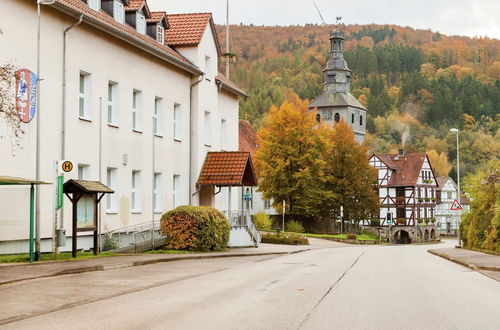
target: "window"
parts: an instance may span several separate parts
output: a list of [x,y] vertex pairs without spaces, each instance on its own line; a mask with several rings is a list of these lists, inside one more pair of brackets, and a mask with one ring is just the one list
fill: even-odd
[[131,208],[132,212],[134,212],[139,213],[141,209],[141,201],[140,180],[140,171],[132,171],[132,179],[131,200]]
[[144,34],[146,34],[146,22],[145,17],[143,13],[137,12],[136,17],[136,29],[139,33]]
[[173,175],[173,208],[180,206],[181,195],[180,188],[180,175]]
[[363,117],[364,116],[360,115],[360,126],[364,125],[363,124]]
[[211,62],[211,58],[209,56],[205,56],[205,76],[207,79],[211,79],[212,77]]
[[355,120],[354,118],[354,114],[351,114],[351,121],[353,125]]
[[108,106],[107,104],[108,110],[108,124],[114,125],[117,126],[118,124],[118,108],[117,104],[118,100],[118,95],[117,93],[118,89],[118,85],[115,83],[110,81],[108,84]]
[[163,26],[161,24],[157,24],[156,38],[157,40],[160,44],[164,44],[165,32]]
[[335,113],[334,118],[334,119],[337,124],[340,120],[340,114],[339,113]]
[[204,116],[204,135],[205,145],[210,146],[211,144],[211,113],[207,111],[205,111]]
[[79,79],[79,117],[81,118],[90,120],[91,116],[90,103],[90,74],[82,72],[80,72]]
[[112,194],[106,194],[106,211],[109,213],[118,211],[117,210],[117,169],[115,168],[107,168],[107,170],[106,185],[110,188],[116,192]]
[[100,4],[101,0],[88,0],[88,2],[87,2],[89,7],[97,11],[101,10],[100,9]]
[[173,136],[174,140],[181,141],[182,137],[182,133],[181,110],[181,106],[178,104],[174,104],[174,115],[173,126],[174,124],[173,130],[174,134]]
[[449,200],[453,198],[453,193],[450,191],[448,191],[447,194],[447,199],[449,199]]
[[221,150],[226,150],[227,148],[227,122],[225,119],[221,119]]
[[160,213],[163,211],[162,194],[162,184],[161,180],[162,178],[161,173],[154,173],[153,188],[153,208],[155,213]]
[[270,199],[265,199],[264,202],[264,208],[266,209],[270,209],[272,206],[272,200]]
[[113,3],[113,9],[114,17],[116,21],[123,24],[125,19],[124,12],[124,6],[122,0],[115,0]]
[[155,97],[155,106],[153,118],[153,130],[154,134],[158,136],[162,136],[163,132],[163,126],[162,128],[163,118],[163,108],[162,99],[157,97],[156,99]]
[[86,164],[78,164],[78,180],[89,180],[90,178],[90,166]]
[[132,118],[132,129],[137,131],[141,131],[142,127],[142,102],[141,97],[142,95],[140,91],[135,90],[133,91]]

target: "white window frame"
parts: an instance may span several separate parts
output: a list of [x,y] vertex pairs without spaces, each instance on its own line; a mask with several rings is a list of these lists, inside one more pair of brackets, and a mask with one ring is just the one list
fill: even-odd
[[175,103],[174,105],[173,122],[173,139],[176,141],[182,141],[182,109],[180,104]]
[[153,133],[157,136],[162,137],[163,135],[163,99],[159,97],[156,97],[155,100],[154,110],[153,117]]
[[137,12],[136,15],[136,30],[140,33],[144,35],[146,34],[146,19],[144,14],[140,12]]
[[180,200],[181,202],[181,196],[180,185],[181,187],[180,180],[181,179],[180,175],[174,174],[173,177],[172,202],[173,208],[175,208],[181,205]]
[[86,164],[78,164],[77,169],[77,176],[78,180],[89,180],[90,178],[90,165]]
[[204,143],[205,145],[210,147],[211,145],[211,112],[207,111],[205,111],[204,114]]
[[114,19],[118,22],[122,24],[124,24],[125,20],[125,14],[124,5],[122,1],[120,0],[114,0],[113,3],[113,11]]
[[227,150],[228,146],[227,145],[227,120],[225,119],[221,119],[221,144],[220,146],[223,151]]
[[133,170],[132,172],[131,185],[131,212],[134,213],[141,213],[142,211],[141,190],[141,171],[137,170]]
[[118,194],[117,190],[117,168],[109,167],[107,168],[106,177],[106,185],[113,190],[114,190],[114,194],[106,194],[106,213],[117,213],[117,198]]
[[118,110],[118,99],[119,101],[118,92],[118,83],[112,82],[114,81],[109,81],[108,84],[108,88],[107,111],[107,115],[108,119],[107,120],[108,124],[113,126],[117,126],[119,125]]
[[162,213],[164,209],[163,202],[163,195],[162,186],[163,188],[162,179],[162,173],[156,172],[158,173],[154,173],[153,184],[153,205],[154,213]]
[[138,132],[142,132],[142,92],[139,90],[134,89],[133,91],[132,100],[132,130]]
[[90,8],[94,10],[99,11],[101,8],[101,0],[87,0],[87,3]]
[[163,45],[164,45],[165,39],[165,30],[162,24],[158,23],[156,29],[156,38],[157,42]]
[[79,88],[79,110],[78,114],[80,119],[91,120],[91,108],[90,104],[91,96],[91,75],[86,72],[80,71],[78,84]]

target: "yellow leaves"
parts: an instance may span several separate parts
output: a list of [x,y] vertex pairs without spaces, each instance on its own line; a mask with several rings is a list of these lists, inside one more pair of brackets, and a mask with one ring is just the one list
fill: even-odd
[[487,69],[486,71],[488,75],[492,77],[500,80],[500,61],[494,61]]
[[438,153],[437,151],[433,150],[429,150],[428,152],[427,150],[427,155],[434,171],[438,177],[447,177],[452,167],[452,165],[448,162],[448,158],[446,153],[444,152]]
[[367,98],[365,94],[362,94],[357,98],[360,103],[366,107],[368,106]]
[[431,63],[425,63],[421,65],[420,70],[421,74],[424,76],[429,79],[434,78],[435,74],[436,74],[436,70],[435,66]]

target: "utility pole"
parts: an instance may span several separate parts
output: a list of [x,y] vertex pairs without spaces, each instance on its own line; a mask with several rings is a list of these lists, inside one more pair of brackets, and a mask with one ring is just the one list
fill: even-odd
[[225,75],[229,80],[229,0],[227,0],[226,13],[226,62]]

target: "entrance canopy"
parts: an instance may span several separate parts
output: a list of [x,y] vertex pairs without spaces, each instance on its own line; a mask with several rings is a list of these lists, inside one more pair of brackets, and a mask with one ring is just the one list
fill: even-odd
[[35,185],[44,184],[52,184],[46,182],[28,179],[24,178],[7,176],[0,176],[0,185],[31,185],[31,184]]
[[250,154],[249,152],[235,151],[221,151],[219,152],[208,152],[198,180],[197,184],[204,186],[257,186],[257,180]]

